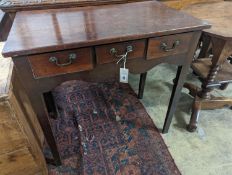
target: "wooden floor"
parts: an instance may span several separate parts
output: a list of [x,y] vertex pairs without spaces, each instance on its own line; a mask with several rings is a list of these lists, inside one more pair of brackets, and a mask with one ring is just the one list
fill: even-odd
[[209,3],[216,2],[220,2],[224,0],[164,0],[164,3],[170,7],[178,9],[182,9],[187,7],[193,4]]

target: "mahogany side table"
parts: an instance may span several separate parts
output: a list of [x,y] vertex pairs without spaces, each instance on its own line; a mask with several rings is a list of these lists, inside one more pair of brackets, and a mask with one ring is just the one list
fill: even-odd
[[118,78],[120,65],[115,64],[118,60],[114,54],[127,55],[127,61],[126,66],[131,73],[138,74],[145,73],[157,65],[164,62],[178,65],[175,85],[174,84],[163,130],[163,133],[167,133],[180,96],[182,87],[200,37],[202,30],[211,27],[207,23],[184,13],[171,9],[156,1],[140,2],[97,6],[81,7],[65,9],[40,10],[20,12],[17,13],[11,31],[4,48],[3,55],[7,57],[12,57],[16,67],[17,72],[27,91],[43,130],[47,141],[51,149],[56,164],[60,165],[61,161],[54,136],[49,121],[49,113],[54,113],[50,91],[63,82],[68,80],[79,79],[96,82],[111,78]]

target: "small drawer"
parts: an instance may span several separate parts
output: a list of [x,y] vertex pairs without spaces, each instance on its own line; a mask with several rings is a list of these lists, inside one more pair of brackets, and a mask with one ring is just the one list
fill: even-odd
[[93,69],[93,63],[92,52],[91,48],[81,48],[83,49],[70,50],[58,52],[49,53],[30,56],[28,58],[35,78],[40,78],[54,76],[69,73],[79,72]]
[[116,62],[118,60],[111,52],[112,48],[113,49],[115,50],[117,55],[121,55],[126,53],[127,49],[128,46],[132,46],[132,51],[128,53],[128,54],[127,58],[129,59],[144,58],[145,52],[145,40],[138,40],[136,41],[127,42],[117,43],[111,44],[98,46],[95,48],[96,50],[97,63],[100,64],[108,63],[112,62]]
[[186,33],[184,34],[179,34],[166,36],[153,38],[150,38],[148,44],[147,59],[154,59],[169,56],[177,54],[182,54],[188,52],[189,46],[191,44],[191,40],[193,35],[193,33]]

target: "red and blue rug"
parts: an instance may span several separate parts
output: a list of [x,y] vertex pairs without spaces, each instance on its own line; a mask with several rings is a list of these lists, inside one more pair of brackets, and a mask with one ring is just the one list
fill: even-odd
[[49,165],[49,175],[76,175],[80,174],[89,175],[181,175],[173,160],[163,140],[148,114],[143,106],[137,98],[135,93],[129,85],[116,82],[96,83],[89,83],[81,81],[71,81],[62,84],[54,90],[53,94],[61,116],[56,120],[51,121],[53,129],[59,148],[62,159],[63,165],[59,167]]

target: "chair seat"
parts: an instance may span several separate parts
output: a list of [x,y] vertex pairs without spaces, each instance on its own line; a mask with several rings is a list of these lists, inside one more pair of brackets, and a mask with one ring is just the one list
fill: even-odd
[[[211,68],[212,62],[211,63],[211,58],[202,58],[204,59],[199,59],[195,60],[192,64],[192,68],[196,74],[200,76],[201,78],[206,79]],[[230,63],[226,62],[225,63],[221,65],[220,70],[219,69],[218,73],[215,78],[215,83],[221,83],[219,84],[228,83],[232,82],[232,65]]]

